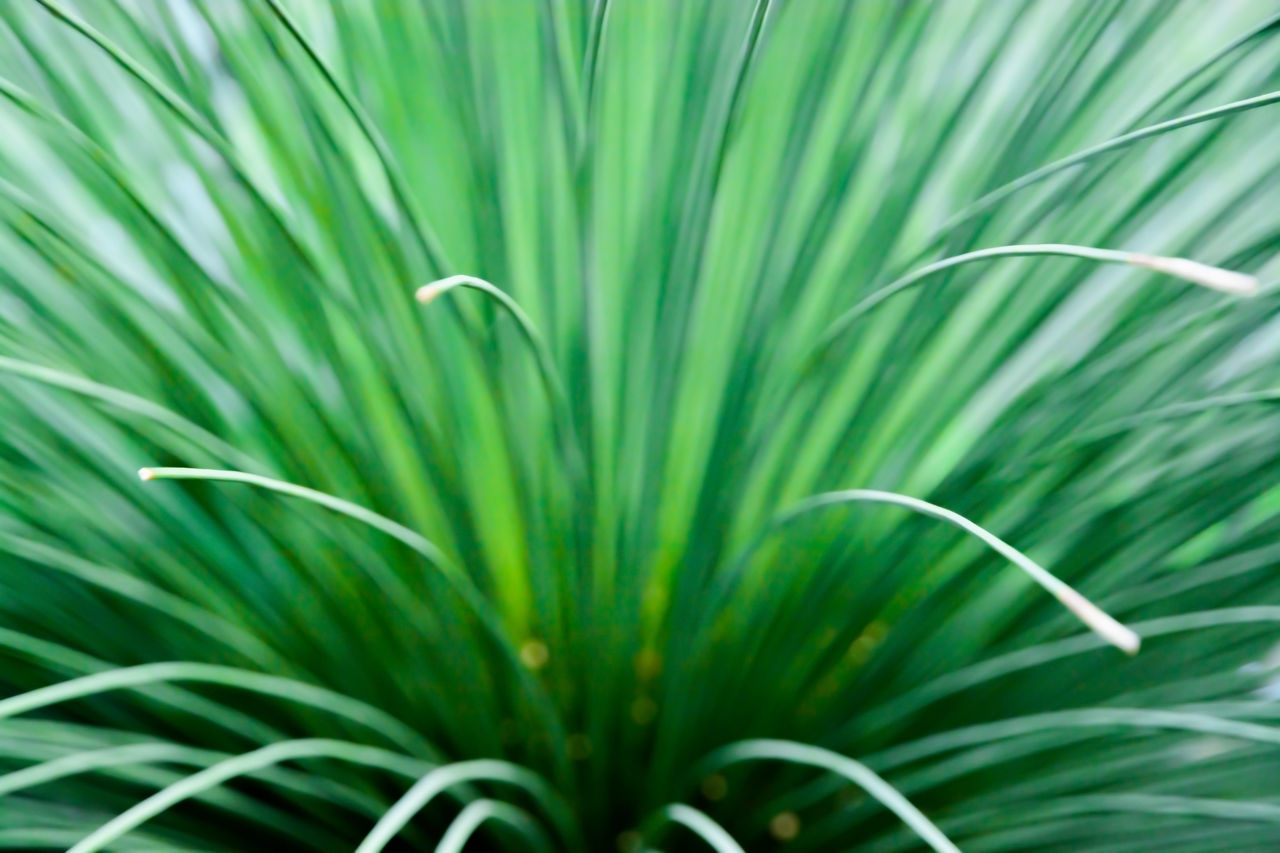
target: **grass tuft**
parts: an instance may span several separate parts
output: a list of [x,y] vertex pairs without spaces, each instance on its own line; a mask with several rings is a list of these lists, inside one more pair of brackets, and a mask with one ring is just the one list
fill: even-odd
[[1280,546],[1280,293],[1272,285],[1280,268],[1280,16],[1254,2],[1043,0],[1007,3],[343,0],[8,0],[0,15],[0,850],[633,851],[1216,851],[1272,848],[1280,809]]

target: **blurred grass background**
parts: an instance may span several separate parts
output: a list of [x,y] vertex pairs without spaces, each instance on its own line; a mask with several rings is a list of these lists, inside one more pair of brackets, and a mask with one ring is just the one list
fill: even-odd
[[[1263,850],[1280,840],[1277,677],[1280,270],[1280,21],[1271,2],[1174,0],[679,3],[644,0],[4,0],[0,8],[0,678],[0,847],[65,850],[144,800],[158,807],[134,830],[75,850],[352,850],[419,776],[445,786],[386,848],[497,849],[913,850],[945,834],[964,850]],[[852,487],[903,493],[958,512],[1022,551],[1143,635],[1137,658],[1121,656],[975,537],[900,507],[854,504],[772,521],[808,496]],[[1261,295],[1242,300],[1144,270],[1075,257],[1001,258],[955,266],[875,305],[826,338],[834,318],[922,264],[985,247],[1041,242],[1174,255],[1258,275]],[[405,525],[401,539],[244,484],[138,482],[142,465],[235,469],[320,490]],[[457,273],[489,280],[528,316],[534,339],[490,293],[455,289],[415,306],[416,287]],[[928,818],[887,806],[863,768],[890,783]],[[707,755],[742,738],[785,739],[729,751]]]

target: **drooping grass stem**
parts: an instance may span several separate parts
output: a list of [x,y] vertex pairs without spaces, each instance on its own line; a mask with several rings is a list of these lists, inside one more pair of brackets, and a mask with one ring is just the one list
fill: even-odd
[[768,535],[813,512],[830,507],[852,503],[875,503],[895,505],[919,514],[945,521],[974,536],[1019,568],[1105,641],[1128,654],[1135,654],[1140,648],[1142,638],[1107,614],[1077,591],[1021,552],[974,522],[955,512],[920,499],[894,493],[875,490],[854,489],[820,494],[806,499],[781,513],[768,525],[729,563],[718,584],[718,594],[711,596],[715,606],[709,608],[708,618],[713,618],[727,604],[732,591],[745,572],[751,556]]
[[552,753],[562,774],[567,774],[565,742],[566,737],[561,719],[546,689],[521,662],[517,652],[498,615],[474,581],[445,556],[436,545],[419,533],[368,509],[320,491],[273,479],[243,472],[209,469],[157,467],[140,469],[139,476],[144,482],[159,479],[183,479],[243,483],[305,500],[362,522],[398,540],[421,555],[437,568],[472,611],[534,706],[541,722],[552,741]]
[[942,259],[919,268],[876,290],[836,317],[816,339],[803,363],[807,366],[820,359],[834,343],[847,333],[859,319],[885,300],[937,274],[964,264],[1004,257],[1058,256],[1143,267],[1172,276],[1203,287],[1240,296],[1251,296],[1257,293],[1258,283],[1255,277],[1186,259],[1066,244],[1028,244],[993,247],[977,250]]

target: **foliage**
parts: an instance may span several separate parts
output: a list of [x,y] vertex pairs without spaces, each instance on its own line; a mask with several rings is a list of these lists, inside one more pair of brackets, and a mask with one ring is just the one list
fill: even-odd
[[[1280,26],[1268,2],[1173,0],[858,2],[535,0],[8,0],[0,4],[0,685],[0,846],[12,848],[289,850],[480,849],[952,850],[1256,850],[1280,838],[1276,623],[1280,621],[1277,312]],[[1169,255],[1260,276],[1261,294],[1247,300],[1141,267],[1236,291],[1251,280],[1160,259]],[[1128,638],[1109,613],[1144,639],[1133,659],[1108,646]]]

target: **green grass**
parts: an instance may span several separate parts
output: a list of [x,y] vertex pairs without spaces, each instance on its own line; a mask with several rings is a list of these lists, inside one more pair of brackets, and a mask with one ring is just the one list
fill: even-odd
[[95,850],[908,851],[1268,849],[1280,838],[1280,263],[1280,21],[1269,2],[1176,0],[670,3],[641,0],[2,0],[0,31],[0,848]]

